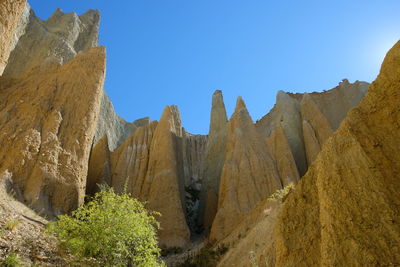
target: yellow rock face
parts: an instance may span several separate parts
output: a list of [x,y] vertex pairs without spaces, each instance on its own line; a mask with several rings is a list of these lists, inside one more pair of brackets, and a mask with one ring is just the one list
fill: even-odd
[[182,136],[182,130],[178,110],[173,106],[167,106],[164,110],[163,114],[154,133],[150,148],[150,154],[147,173],[141,194],[148,202],[148,207],[153,210],[160,212],[161,216],[159,219],[161,227],[159,233],[160,245],[170,247],[183,247],[188,243],[190,236],[190,232],[186,222],[184,202],[184,182],[178,161],[177,151],[176,148],[178,144],[177,136]]
[[288,197],[284,203],[275,224],[274,236],[261,252],[259,249],[255,257],[260,267],[268,264],[278,266],[398,266],[400,262],[400,178],[400,122],[400,41],[387,54],[378,77],[370,87],[368,93],[359,106],[351,110],[337,131],[327,140],[315,161],[293,192]]
[[14,35],[17,29],[19,24],[26,4],[26,0],[2,0],[0,3],[0,75],[2,74],[7,63],[8,58],[13,47],[13,41]]
[[157,126],[157,122],[153,122],[140,128],[119,147],[112,155],[112,182],[111,184],[117,192],[123,192],[124,190],[143,201],[147,201],[145,193],[144,195],[143,189],[148,168],[150,153],[150,149],[152,140]]
[[287,139],[282,127],[278,126],[266,140],[268,148],[271,154],[275,161],[278,171],[279,176],[283,187],[289,185],[290,183],[295,184],[299,181],[300,177],[297,168],[296,164]]
[[209,232],[213,221],[217,211],[218,201],[218,195],[220,179],[225,158],[227,131],[227,118],[226,111],[221,90],[218,90],[214,92],[212,99],[212,106],[210,120],[210,127],[204,154],[202,176],[203,179],[202,184],[200,200],[200,209],[198,223],[203,225],[204,229]]
[[249,212],[257,202],[265,199],[274,192],[282,187],[277,169],[264,141],[256,130],[254,125],[241,98],[239,98],[233,115],[228,124],[227,146],[224,166],[222,172],[218,203],[218,210],[211,229],[210,238],[211,242],[220,240],[232,231],[242,216]]
[[70,62],[62,66],[55,65],[42,65],[18,80],[4,78],[0,78],[0,123],[1,127],[0,144],[0,173],[10,172],[15,189],[21,197],[38,211],[51,215],[70,212],[78,207],[82,203],[85,190],[89,154],[94,134],[102,93],[105,71],[105,49],[101,47],[92,49],[86,53],[80,55]]

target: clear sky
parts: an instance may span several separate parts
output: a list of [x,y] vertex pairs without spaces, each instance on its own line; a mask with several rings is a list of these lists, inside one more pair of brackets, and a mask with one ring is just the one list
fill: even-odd
[[155,120],[160,118],[164,106],[174,104],[179,106],[184,126],[190,133],[208,133],[212,92],[216,89],[222,90],[229,117],[233,111],[237,96],[242,96],[254,121],[262,117],[272,108],[278,90],[296,92],[321,91],[335,87],[341,79],[373,81],[378,73],[380,65],[386,52],[400,38],[400,0],[343,0],[327,1],[315,0],[293,1],[245,0],[116,0],[112,1],[98,0],[29,0],[39,18],[47,19],[58,6],[64,11],[82,13],[89,9],[99,9],[101,13],[100,44],[107,47],[107,73],[105,89],[111,98],[117,112],[125,119],[129,121],[148,116]]

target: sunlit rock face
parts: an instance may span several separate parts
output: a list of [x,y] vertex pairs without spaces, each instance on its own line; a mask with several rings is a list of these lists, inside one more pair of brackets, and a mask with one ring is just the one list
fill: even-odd
[[[386,56],[377,79],[369,86],[368,93],[358,106],[351,110],[340,124],[338,129],[327,139],[306,174],[280,207],[277,214],[273,208],[264,218],[257,219],[255,227],[235,245],[228,255],[221,260],[219,266],[249,266],[243,256],[245,251],[253,250],[252,261],[260,266],[396,266],[400,261],[399,247],[400,241],[400,227],[398,223],[400,211],[400,182],[398,175],[400,171],[400,123],[400,92],[400,43],[397,43]],[[326,119],[332,124],[332,118]],[[260,235],[266,238],[259,239]]]
[[235,111],[228,124],[227,142],[225,160],[221,176],[221,181],[219,189],[218,207],[216,216],[213,222],[210,234],[210,241],[219,240],[227,235],[234,227],[243,215],[250,211],[254,206],[258,202],[265,199],[274,192],[282,187],[278,172],[275,163],[268,150],[266,143],[257,131],[242,99],[239,96],[236,106]]
[[[239,97],[233,116],[228,120],[221,90],[213,93],[208,136],[192,134],[184,129],[177,106],[167,106],[159,122],[144,118],[131,122],[126,121],[117,114],[103,87],[105,72],[105,50],[98,46],[99,12],[91,10],[81,15],[63,12],[59,9],[46,21],[37,18],[26,1],[4,1],[0,2],[0,72],[4,72],[0,80],[0,175],[10,179],[19,199],[44,214],[51,216],[70,212],[83,203],[85,193],[91,195],[99,191],[99,185],[107,184],[119,193],[127,193],[147,203],[148,208],[161,213],[159,239],[161,245],[167,247],[186,247],[194,234],[201,234],[214,244],[231,238],[245,224],[267,230],[274,243],[256,251],[265,258],[271,249],[275,249],[277,263],[287,264],[298,263],[294,258],[287,256],[285,251],[291,251],[301,259],[308,255],[304,251],[283,241],[304,242],[316,254],[309,257],[309,264],[341,265],[344,260],[334,258],[329,250],[343,256],[339,248],[332,248],[331,242],[341,242],[355,256],[358,245],[365,258],[375,259],[376,255],[367,248],[373,241],[390,244],[392,236],[388,235],[379,240],[372,236],[366,244],[356,238],[350,245],[341,241],[334,229],[338,229],[347,237],[351,236],[341,225],[360,227],[357,215],[352,224],[339,217],[335,218],[332,212],[338,208],[333,203],[335,193],[344,192],[337,199],[351,198],[339,214],[357,212],[353,205],[358,200],[365,209],[379,205],[389,214],[383,218],[397,220],[392,215],[398,211],[382,199],[397,201],[379,181],[390,182],[392,187],[397,188],[395,182],[381,175],[397,175],[371,163],[377,162],[391,170],[390,157],[381,159],[372,152],[383,157],[393,152],[386,144],[396,146],[397,139],[379,135],[389,135],[390,130],[396,133],[396,119],[390,119],[389,113],[396,118],[395,99],[397,48],[388,57],[368,99],[348,114],[349,110],[357,106],[366,94],[369,84],[357,81],[353,84],[344,79],[336,88],[319,93],[296,94],[278,91],[274,108],[256,123],[252,121],[243,100]],[[277,190],[289,185],[299,183],[295,192],[283,205],[272,206],[264,201]],[[304,223],[309,239],[296,232],[291,236],[284,220],[298,226]],[[271,209],[271,217],[267,223],[254,212]],[[372,192],[376,205],[364,199],[366,189]],[[379,128],[376,122],[378,118],[391,122]],[[366,176],[364,183],[358,175],[352,177],[354,170]],[[397,229],[386,222],[384,226],[395,234]],[[365,215],[369,221],[377,213],[368,211]],[[362,190],[352,198],[350,193],[352,189]],[[378,100],[388,105],[373,104]],[[303,192],[306,198],[302,199],[298,192]],[[386,233],[370,230],[374,233],[385,235]],[[322,258],[331,257],[332,263]],[[382,191],[376,194],[375,187]]]
[[0,75],[2,74],[8,62],[8,59],[12,50],[14,49],[21,35],[24,33],[26,25],[29,19],[29,14],[30,8],[25,0],[5,0],[0,2],[0,44]]
[[221,174],[225,159],[227,131],[227,125],[228,121],[222,94],[220,90],[214,92],[212,99],[212,105],[210,119],[210,127],[204,154],[202,169],[202,184],[200,198],[200,207],[198,219],[198,224],[202,226],[207,232],[209,231],[217,211],[218,203],[218,194]]
[[0,141],[1,146],[0,157],[1,161],[0,172],[10,172],[14,190],[18,193],[20,198],[40,212],[49,216],[71,212],[83,203],[85,189],[89,155],[97,121],[103,89],[105,70],[105,51],[104,47],[98,47],[81,54],[63,66],[55,65],[41,66],[17,79],[10,79],[4,76],[0,80],[0,123],[2,130]]

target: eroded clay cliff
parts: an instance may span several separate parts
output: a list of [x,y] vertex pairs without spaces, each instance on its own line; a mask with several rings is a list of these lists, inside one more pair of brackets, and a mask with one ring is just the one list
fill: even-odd
[[12,79],[5,77],[0,78],[0,121],[1,129],[0,144],[2,148],[0,152],[0,173],[11,173],[14,189],[20,193],[20,197],[38,211],[48,215],[68,213],[83,203],[85,189],[89,155],[99,111],[105,72],[105,50],[102,46],[81,54],[64,66],[48,63],[36,68],[18,79]]
[[[245,250],[254,251],[253,260],[260,266],[396,266],[400,264],[399,248],[400,242],[400,225],[398,224],[400,211],[399,179],[400,167],[400,155],[398,151],[400,147],[400,108],[400,41],[388,53],[382,65],[379,76],[370,86],[367,94],[358,107],[351,110],[338,129],[325,143],[309,170],[283,204],[276,220],[272,220],[274,231],[268,242],[260,248],[254,249],[249,244],[252,240],[256,241],[256,237],[250,233],[236,247],[239,256]],[[230,254],[231,258],[226,258],[221,262],[221,266],[230,266],[233,262],[246,266],[250,265],[234,255],[235,248]]]
[[225,159],[220,182],[217,214],[213,222],[210,234],[210,241],[219,240],[230,233],[240,218],[247,213],[260,201],[265,199],[274,192],[282,187],[278,172],[265,142],[257,131],[242,99],[239,96],[236,106],[235,111],[228,123],[227,145]]
[[30,10],[29,6],[26,2],[26,0],[4,0],[0,2],[0,65],[0,75],[2,74],[8,62],[8,59],[18,40],[23,33],[25,29],[27,22]]

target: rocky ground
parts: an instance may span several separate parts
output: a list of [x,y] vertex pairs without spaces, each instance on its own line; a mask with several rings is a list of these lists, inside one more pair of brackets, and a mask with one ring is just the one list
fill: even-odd
[[17,256],[20,262],[24,266],[66,266],[69,256],[57,247],[56,243],[53,237],[46,233],[45,226],[48,222],[21,203],[15,200],[12,193],[7,193],[5,181],[3,179],[0,186],[0,262],[3,262],[7,257],[11,258]]

